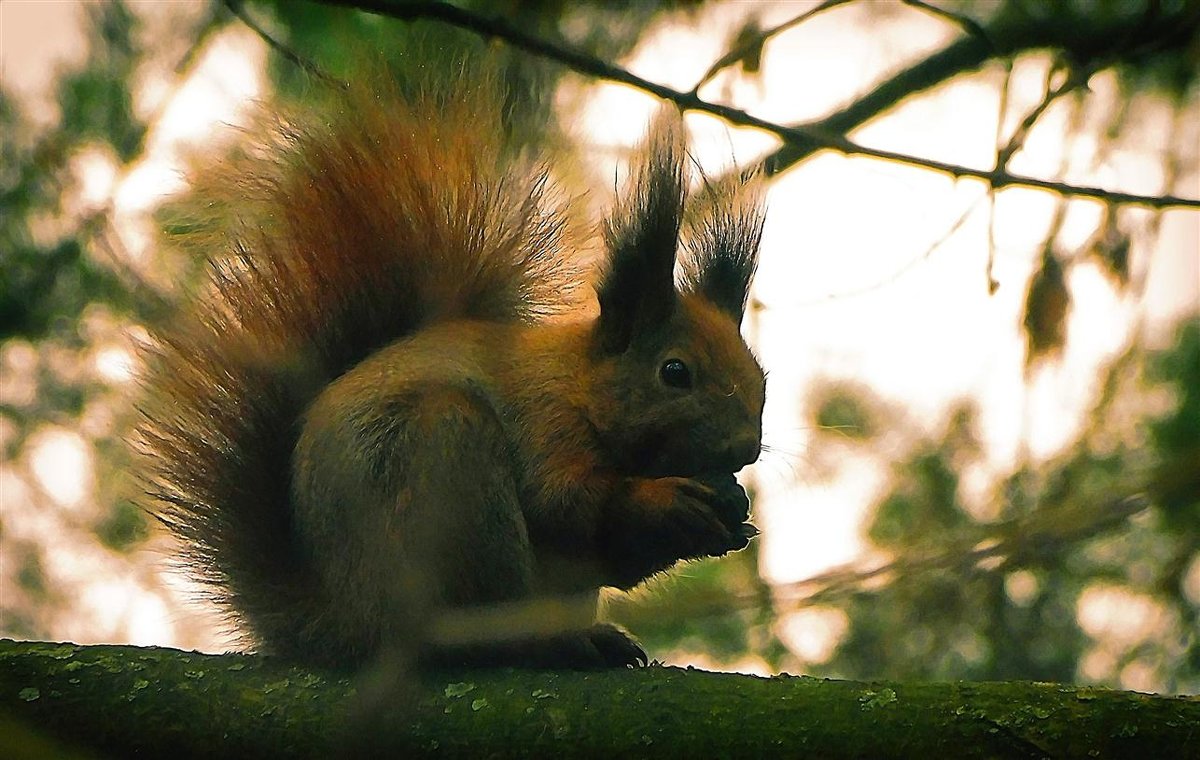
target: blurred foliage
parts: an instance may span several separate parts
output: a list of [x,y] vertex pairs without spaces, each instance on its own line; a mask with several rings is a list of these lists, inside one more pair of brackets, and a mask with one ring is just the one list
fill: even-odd
[[[949,410],[942,433],[930,436],[861,384],[834,382],[810,390],[810,419],[820,478],[833,478],[843,458],[864,457],[890,469],[893,479],[863,529],[876,564],[837,570],[795,588],[771,586],[759,574],[758,546],[715,562],[690,564],[629,597],[612,598],[608,613],[633,628],[654,653],[684,652],[721,665],[753,660],[768,667],[850,677],[1100,680],[1156,683],[1166,690],[1200,690],[1200,589],[1200,516],[1200,322],[1185,322],[1172,348],[1154,352],[1136,343],[1107,370],[1103,391],[1077,441],[1050,462],[1023,461],[983,498],[966,495],[962,474],[985,459],[970,403]],[[0,443],[6,509],[1,519],[0,634],[33,637],[56,636],[61,620],[78,615],[77,591],[67,582],[117,556],[133,562],[150,533],[144,517],[123,494],[124,434],[131,412],[132,383],[98,370],[100,352],[114,347],[131,355],[140,326],[162,318],[179,282],[199,268],[152,247],[143,260],[129,255],[113,222],[111,200],[85,200],[81,162],[97,161],[121,176],[143,156],[155,112],[136,107],[148,60],[169,42],[146,35],[140,14],[122,2],[85,4],[88,54],[56,80],[52,123],[36,122],[0,90]],[[941,4],[968,42],[987,45],[979,60],[1011,61],[1027,52],[1049,48],[1062,72],[1116,71],[1120,106],[1102,115],[1101,155],[1117,149],[1147,92],[1171,100],[1181,121],[1194,112],[1200,57],[1200,5],[1188,2],[966,0]],[[276,39],[337,79],[382,66],[405,87],[469,57],[497,57],[509,92],[512,138],[519,144],[573,150],[556,122],[565,68],[429,20],[407,23],[316,3],[272,0],[247,4],[244,11]],[[1029,377],[1058,356],[1067,342],[1073,268],[1100,264],[1120,294],[1138,299],[1156,223],[1112,207],[1083,246],[1067,247],[1058,238],[1060,215],[1031,269],[1021,318]],[[621,60],[666,12],[694,13],[704,2],[629,3],[476,1],[461,6],[506,17],[532,33],[563,40],[604,60]],[[62,503],[37,483],[30,450],[51,430],[84,447],[94,466],[84,505]],[[784,646],[780,618],[806,608],[840,609],[846,632],[826,659],[808,662]],[[217,1],[194,5],[172,32],[192,46],[173,78],[186,78],[196,49],[217,30],[241,25]],[[754,11],[727,39],[742,77],[757,77],[769,63],[769,28]],[[1129,599],[1158,627],[1146,635],[1099,623],[1085,630],[1079,615],[1083,599]],[[328,85],[277,53],[268,57],[271,83],[283,101],[309,101]],[[1194,156],[1163,156],[1166,187]],[[68,574],[56,541],[93,564]],[[871,6],[881,18],[914,8]],[[927,67],[917,89],[941,82]]]
[[[880,588],[864,588],[850,577],[831,584],[821,603],[836,599],[850,619],[849,629],[832,657],[812,672],[843,675],[886,672],[889,677],[989,680],[1022,678],[1063,682],[1110,671],[1116,678],[1140,667],[1168,691],[1200,690],[1200,636],[1196,635],[1200,598],[1187,588],[1187,573],[1200,562],[1200,406],[1197,402],[1200,367],[1200,320],[1185,321],[1172,348],[1148,353],[1134,348],[1109,368],[1109,390],[1093,410],[1079,440],[1066,452],[1043,464],[1026,463],[998,484],[986,502],[1002,506],[996,514],[982,514],[963,505],[960,479],[963,427],[970,424],[972,412],[960,411],[941,440],[921,440],[894,468],[896,486],[876,505],[866,533],[888,559],[887,583]],[[1134,602],[1117,619],[1095,624],[1086,633],[1079,624],[1080,599],[1100,593]],[[1122,408],[1128,399],[1164,391],[1176,401],[1166,411],[1126,417]],[[958,547],[930,556],[933,547]]]
[[[4,556],[0,614],[9,635],[44,635],[49,621],[72,610],[74,590],[47,567],[46,533],[77,544],[81,557],[104,529],[110,512],[129,514],[134,508],[121,494],[121,474],[126,458],[121,436],[129,402],[128,387],[96,371],[102,350],[128,345],[128,325],[148,313],[154,300],[140,302],[123,263],[116,261],[106,207],[94,203],[83,191],[85,164],[117,164],[134,160],[142,149],[147,126],[134,114],[131,88],[141,56],[137,17],[121,4],[85,5],[89,52],[81,68],[61,73],[53,96],[57,113],[51,125],[34,124],[8,93],[0,90],[0,367],[4,380],[0,395],[0,439],[3,445],[5,511],[0,526],[0,551]],[[54,435],[70,449],[82,447],[91,454],[92,491],[82,504],[61,503],[40,488],[32,472],[31,443],[48,443]],[[129,546],[145,536],[144,519],[136,513],[112,539],[112,546]],[[67,465],[49,460],[47,468]]]
[[775,667],[787,660],[787,650],[774,631],[775,614],[771,604],[770,587],[759,574],[759,542],[752,542],[748,548],[719,560],[684,565],[665,575],[653,579],[629,594],[614,594],[607,598],[606,614],[636,632],[643,645],[651,652],[678,651],[690,657],[732,664],[748,656],[759,658]]
[[1154,418],[1149,424],[1150,442],[1154,449],[1164,454],[1153,479],[1153,492],[1170,525],[1182,531],[1200,531],[1200,321],[1193,320],[1185,323],[1179,333],[1175,349],[1154,356],[1149,368],[1150,376],[1158,383],[1172,383],[1177,408],[1175,413]]
[[[1108,367],[1104,391],[1075,444],[1046,463],[1024,462],[981,498],[966,499],[961,473],[984,464],[984,450],[974,430],[977,412],[968,404],[951,411],[943,432],[931,438],[859,384],[818,384],[811,415],[822,424],[816,447],[853,448],[892,470],[892,487],[875,502],[863,531],[873,549],[870,560],[795,585],[767,588],[745,578],[746,553],[683,570],[611,608],[653,646],[674,646],[734,665],[751,652],[769,666],[840,678],[1095,681],[1132,688],[1153,684],[1168,692],[1197,692],[1200,688],[1200,318],[1183,322],[1172,346],[1155,352],[1133,347]],[[827,659],[808,663],[779,644],[778,617],[811,608],[841,610],[848,625]],[[1085,630],[1083,600],[1101,605],[1101,620]],[[848,420],[855,430],[878,430],[880,434],[846,437],[841,430]],[[894,454],[897,435],[910,441],[903,457]],[[1159,397],[1171,398],[1167,409],[1153,412]]]
[[1152,88],[1181,99],[1189,94],[1197,79],[1200,50],[1197,29],[1200,24],[1200,6],[1192,2],[1131,2],[1127,0],[1064,0],[1051,4],[1033,0],[1013,0],[998,3],[991,0],[965,0],[960,3],[946,3],[950,7],[957,6],[965,15],[989,19],[985,24],[991,43],[999,50],[1024,47],[1032,41],[1060,52],[1069,65],[1090,68],[1115,67],[1131,90]]
[[824,431],[836,431],[845,437],[851,439],[868,439],[874,437],[878,432],[875,426],[874,410],[868,408],[864,405],[861,393],[865,388],[854,388],[842,383],[829,389],[829,395],[819,403],[815,421],[818,428]]

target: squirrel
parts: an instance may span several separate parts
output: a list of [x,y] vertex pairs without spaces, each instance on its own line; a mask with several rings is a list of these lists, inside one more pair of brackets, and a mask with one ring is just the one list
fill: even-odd
[[665,108],[653,123],[603,231],[601,263],[588,272],[572,236],[575,215],[543,164],[513,156],[503,143],[500,100],[486,86],[461,85],[402,96],[350,91],[316,114],[265,116],[248,146],[195,184],[208,220],[188,233],[211,264],[206,288],[150,342],[138,434],[147,507],[182,543],[181,559],[263,651],[314,666],[361,666],[391,650],[413,651],[418,662],[590,668],[645,665],[647,655],[625,631],[594,619],[599,588],[629,589],[680,561],[743,549],[754,535],[746,494],[733,475],[759,456],[765,375],[738,331],[756,264],[764,217],[758,181],[689,191],[690,173],[681,116]]

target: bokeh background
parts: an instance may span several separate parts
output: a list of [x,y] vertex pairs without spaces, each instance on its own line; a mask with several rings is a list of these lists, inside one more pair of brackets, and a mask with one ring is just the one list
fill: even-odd
[[[771,122],[910,156],[1148,197],[1141,201],[984,182],[816,144],[784,146],[778,136],[694,111],[688,117],[696,162],[714,182],[740,167],[766,167],[770,210],[747,334],[770,374],[765,457],[743,474],[764,536],[749,549],[721,560],[689,564],[629,595],[608,598],[607,615],[631,627],[658,660],[719,669],[859,678],[1063,680],[1161,692],[1200,692],[1200,208],[1160,198],[1200,199],[1200,5],[1152,0],[748,2],[541,2],[458,3],[653,81]],[[301,2],[2,2],[0,8],[0,636],[165,645],[220,651],[232,641],[183,575],[170,571],[171,543],[134,503],[127,438],[137,399],[138,347],[197,281],[202,265],[173,246],[170,207],[186,195],[188,170],[236,147],[236,126],[253,104],[310,100],[331,78],[354,79],[365,66],[403,79],[419,67],[454,66],[469,50],[501,56],[513,96],[511,135],[555,157],[560,182],[599,214],[658,100],[507,46],[498,26],[483,38],[431,19],[403,22],[328,4]]]

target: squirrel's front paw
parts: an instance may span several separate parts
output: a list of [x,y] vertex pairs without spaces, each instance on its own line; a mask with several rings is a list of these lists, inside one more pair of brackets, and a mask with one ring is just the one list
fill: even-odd
[[740,521],[730,519],[737,509],[736,498],[724,483],[714,478],[711,485],[703,479],[665,478],[655,482],[660,483],[668,482],[674,489],[674,496],[668,508],[659,515],[663,520],[662,529],[671,534],[666,542],[677,548],[675,559],[687,559],[706,556],[720,556],[735,548],[745,545],[736,531]]
[[643,482],[641,490],[646,512],[645,539],[670,554],[669,561],[707,556],[720,556],[731,550],[744,547],[747,539],[741,533],[742,523],[748,513],[748,501],[744,492],[731,475],[715,475],[698,478],[667,477]]
[[631,480],[619,510],[603,526],[601,545],[608,572],[607,584],[626,589],[682,560],[722,555],[745,546],[757,531],[743,521],[748,511],[748,503],[744,492],[730,474],[701,478],[672,477]]
[[750,502],[745,490],[731,473],[716,473],[699,476],[695,479],[713,491],[708,503],[731,535],[732,541],[727,550],[737,550],[745,547],[751,539],[758,535],[758,529],[748,522],[749,516]]

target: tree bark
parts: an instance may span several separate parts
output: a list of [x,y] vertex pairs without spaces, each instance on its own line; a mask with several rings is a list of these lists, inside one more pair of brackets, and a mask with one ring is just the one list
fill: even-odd
[[356,677],[306,670],[253,654],[207,655],[160,648],[0,641],[0,737],[0,756],[32,757],[49,742],[114,757],[341,757],[386,752],[395,756],[484,757],[546,756],[666,757],[975,758],[1192,758],[1200,741],[1200,697],[1172,697],[1045,683],[869,683],[786,676],[765,678],[664,667],[602,672],[472,671],[389,679],[385,671]]

